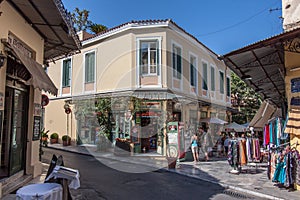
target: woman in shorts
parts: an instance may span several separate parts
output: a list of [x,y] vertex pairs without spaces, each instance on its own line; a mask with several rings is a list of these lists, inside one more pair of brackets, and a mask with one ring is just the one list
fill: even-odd
[[199,161],[198,152],[198,137],[195,133],[191,138],[191,148],[193,156],[194,162],[195,163]]

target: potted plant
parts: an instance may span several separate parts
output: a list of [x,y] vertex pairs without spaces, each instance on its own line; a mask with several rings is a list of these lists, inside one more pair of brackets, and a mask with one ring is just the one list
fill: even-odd
[[67,135],[64,135],[62,136],[63,146],[67,146],[70,145],[71,141],[71,137]]
[[44,146],[47,146],[48,144],[48,139],[49,135],[48,137],[49,130],[45,131],[45,129],[44,127],[41,131],[41,141]]
[[58,133],[52,133],[50,136],[50,142],[51,144],[58,143],[58,139],[59,137]]

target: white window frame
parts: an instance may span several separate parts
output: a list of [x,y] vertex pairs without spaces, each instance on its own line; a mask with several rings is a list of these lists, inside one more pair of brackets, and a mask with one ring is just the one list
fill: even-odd
[[[60,87],[61,85],[60,95],[63,96],[67,96],[71,94],[72,88],[72,77],[73,65],[73,61],[72,57],[68,57],[63,59],[62,58],[61,67],[61,82]],[[70,75],[70,93],[66,94],[63,94],[62,91],[64,87],[63,86],[63,75],[64,71],[63,66],[65,60],[69,60],[69,59],[71,60]]]
[[191,68],[191,58],[192,58],[196,59],[194,60],[195,64],[194,66],[195,72],[195,93],[198,94],[198,59],[197,55],[191,52],[189,52],[189,77],[190,87],[194,87],[191,84],[191,70],[190,72]]
[[[97,49],[93,49],[88,51],[87,51],[83,53],[83,65],[82,63],[83,67],[83,89],[84,93],[92,93],[96,91],[96,85],[97,79],[96,81],[97,73]],[[85,74],[86,70],[85,66],[86,54],[92,53],[93,51],[95,54],[95,63],[94,67],[95,65],[94,78],[94,90],[92,91],[85,91],[85,84],[89,84],[90,83],[86,83],[85,80]]]
[[[162,37],[160,36],[156,36],[152,37],[140,37],[136,38],[136,78],[136,87],[139,87],[140,85],[140,76],[158,76],[158,83],[157,87],[162,87],[161,73],[162,59]],[[159,52],[158,58],[159,60],[156,71],[157,70],[155,74],[150,74],[146,75],[142,74],[141,70],[140,61],[140,43],[144,41],[158,41],[158,54]],[[153,86],[142,86],[145,87],[155,87]]]
[[[171,43],[171,53],[172,51],[171,58],[171,62],[172,66],[171,64],[172,70],[172,78],[174,79],[181,80],[182,82],[183,70],[183,50],[182,45],[179,44],[173,41]],[[174,47],[177,48],[179,48],[181,52],[180,51],[181,67],[181,71],[180,78],[178,78],[178,72],[177,68],[178,70],[177,62],[176,63],[176,69],[175,71],[174,65],[175,65],[173,61]],[[175,60],[177,61],[177,59]]]

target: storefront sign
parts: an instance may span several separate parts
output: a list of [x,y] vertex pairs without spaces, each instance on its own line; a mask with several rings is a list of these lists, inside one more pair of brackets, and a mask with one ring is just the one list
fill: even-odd
[[41,121],[39,120],[42,119],[38,116],[34,116],[33,131],[33,136],[32,140],[35,141],[35,140],[39,140],[40,136],[40,125]]
[[156,110],[161,110],[161,102],[157,102],[152,101],[148,102],[142,102],[141,107],[142,110],[149,110],[147,109]]
[[300,92],[300,78],[293,78],[295,79],[291,79],[291,92],[293,93]]
[[300,97],[292,97],[290,103],[290,105],[296,106],[300,106]]

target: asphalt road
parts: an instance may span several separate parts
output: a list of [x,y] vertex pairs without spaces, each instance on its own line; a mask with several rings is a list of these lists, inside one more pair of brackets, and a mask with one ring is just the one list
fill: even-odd
[[[192,178],[184,176],[164,170],[151,171],[147,173],[129,173],[118,171],[103,164],[93,157],[79,154],[44,148],[44,154],[42,157],[42,161],[49,164],[53,154],[63,156],[65,166],[79,170],[81,187],[79,189],[71,191],[73,199],[81,199],[96,200],[104,199],[113,200],[117,199],[119,200],[126,199],[150,200],[169,199],[173,200],[194,199],[212,199],[216,200],[231,199],[259,199],[250,196],[226,189],[218,185]],[[133,169],[137,169],[142,166],[126,163],[119,163],[121,162],[111,160],[109,161],[111,165],[124,165]]]

